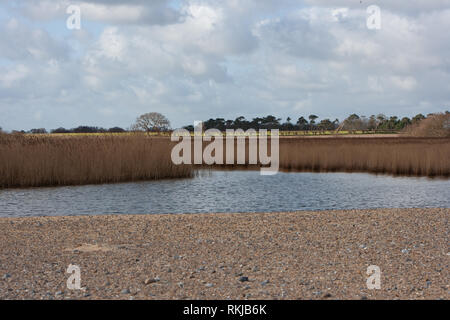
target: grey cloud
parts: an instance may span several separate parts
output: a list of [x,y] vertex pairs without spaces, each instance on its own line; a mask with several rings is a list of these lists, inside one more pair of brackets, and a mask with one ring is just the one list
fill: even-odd
[[[165,113],[176,127],[211,117],[234,118],[241,115],[249,117],[270,113],[286,118],[315,113],[322,117],[343,117],[354,112],[368,115],[381,112],[388,114],[407,115],[440,111],[450,105],[450,42],[445,31],[449,29],[450,10],[436,10],[446,2],[436,1],[434,5],[415,2],[402,2],[405,8],[386,2],[381,31],[368,30],[365,25],[365,7],[360,9],[359,2],[345,2],[351,10],[334,18],[332,9],[345,3],[330,1],[314,1],[314,5],[304,6],[295,1],[224,1],[212,0],[183,2],[180,8],[170,7],[167,1],[85,1],[85,3],[105,6],[112,9],[124,6],[131,8],[127,15],[117,13],[108,19],[99,11],[96,16],[105,23],[100,31],[92,32],[87,28],[63,37],[41,27],[37,8],[44,0],[28,1],[15,1],[28,13],[23,15],[4,4],[0,6],[18,21],[21,27],[7,31],[3,22],[0,37],[0,109],[2,116],[0,126],[9,129],[40,127],[54,128],[60,126],[70,127],[82,124],[127,127],[139,113],[154,111]],[[173,10],[183,19],[164,18],[158,23],[153,23],[166,9]],[[61,18],[48,10],[41,20],[51,21]],[[66,1],[46,1],[53,8],[53,4],[65,5]],[[141,15],[132,10],[140,6],[144,8]],[[32,28],[20,24],[27,19]]]
[[74,1],[64,0],[15,0],[10,2],[9,10],[22,13],[24,16],[37,21],[43,21],[67,17],[66,9],[71,5],[79,5],[81,9],[82,19],[105,23],[122,24],[166,25],[179,22],[182,18],[182,14],[177,10],[169,5],[170,1],[166,0],[162,0],[142,1],[138,0],[125,1],[83,0],[78,0]]
[[370,5],[377,5],[383,10],[387,10],[402,14],[413,15],[419,15],[431,11],[438,11],[450,8],[450,0],[413,0],[403,1],[381,0],[375,0],[371,1],[365,0],[305,0],[306,3],[313,6],[322,6],[334,8],[337,7],[348,7],[348,8],[365,10]]
[[53,39],[45,30],[41,29],[31,28],[25,25],[18,20],[13,18],[6,21],[0,21],[0,57],[12,60],[26,60],[31,59],[35,60],[58,59],[64,59],[68,57],[68,47],[65,43],[61,43]]

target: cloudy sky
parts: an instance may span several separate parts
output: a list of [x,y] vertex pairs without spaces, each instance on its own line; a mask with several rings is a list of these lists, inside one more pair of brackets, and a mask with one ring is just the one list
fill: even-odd
[[[322,118],[342,119],[352,113],[408,116],[450,109],[450,0],[303,0],[151,0],[90,0],[80,1],[58,0],[2,0],[0,4],[0,126],[7,130],[16,129],[71,127],[86,125],[129,127],[136,117],[142,113],[154,111],[164,113],[175,128],[212,117],[235,118],[242,115],[248,118],[269,114],[296,119],[313,113]],[[374,4],[381,8],[381,30],[368,30],[366,7]],[[77,4],[81,11],[81,30],[67,29],[67,7]]]

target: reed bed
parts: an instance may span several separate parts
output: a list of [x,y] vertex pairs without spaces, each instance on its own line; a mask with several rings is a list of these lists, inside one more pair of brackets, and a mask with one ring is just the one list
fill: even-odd
[[450,177],[450,138],[412,138],[408,137],[386,138],[373,138],[339,138],[317,139],[280,139],[280,169],[288,171],[341,172],[364,172],[411,176]]
[[[192,177],[196,168],[254,169],[258,167],[247,165],[174,165],[171,160],[171,150],[175,143],[164,137],[153,137],[138,135],[65,136],[54,137],[50,136],[28,136],[0,134],[0,188],[95,184],[147,180]],[[384,137],[352,138],[346,137],[304,138],[300,137],[280,138],[280,171],[344,172],[362,172],[417,176],[450,177],[450,138],[420,138],[406,137]],[[248,144],[246,155],[248,164]],[[268,147],[270,151],[270,138]]]
[[[279,144],[280,155],[279,162],[279,171],[332,172],[367,172],[371,173],[413,176],[450,177],[450,138],[418,138],[405,136],[397,137],[370,137],[356,136],[354,137],[323,137],[319,138],[295,137],[280,137]],[[215,168],[226,169],[259,169],[260,165],[248,165],[248,139],[246,145],[246,165],[216,165]],[[267,147],[270,155],[270,141]],[[235,146],[235,164],[237,150]],[[203,168],[208,167],[202,164]]]
[[152,138],[140,135],[134,136],[130,135],[122,136],[113,135],[69,137],[31,136],[12,135],[0,134],[0,188],[75,185],[108,183],[158,179],[191,177],[194,169],[188,165],[177,166],[172,163],[170,155],[173,144],[165,138]]

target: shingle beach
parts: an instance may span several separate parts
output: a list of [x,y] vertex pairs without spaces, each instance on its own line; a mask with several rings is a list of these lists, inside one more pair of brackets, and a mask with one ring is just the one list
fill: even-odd
[[[154,215],[106,215],[60,217],[0,218],[0,299],[424,299],[449,299],[449,270],[450,250],[449,224],[450,208],[438,209],[391,209],[269,213]],[[66,272],[70,263],[79,266],[81,273],[81,290],[70,290],[65,286],[70,274]],[[367,268],[371,265],[379,266],[381,273],[381,288],[370,290],[366,286]]]

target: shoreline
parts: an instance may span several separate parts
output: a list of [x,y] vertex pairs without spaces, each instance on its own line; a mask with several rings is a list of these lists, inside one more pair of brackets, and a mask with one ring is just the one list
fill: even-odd
[[[275,213],[247,213],[112,215],[0,218],[1,240],[0,257],[0,299],[290,299],[449,299],[449,258],[448,238],[450,208],[434,208],[430,209],[389,209],[285,212]],[[65,272],[69,264],[79,265],[81,272],[81,290],[70,290],[65,287],[70,274]],[[378,265],[381,270],[381,290],[369,290],[366,285],[368,265]]]

